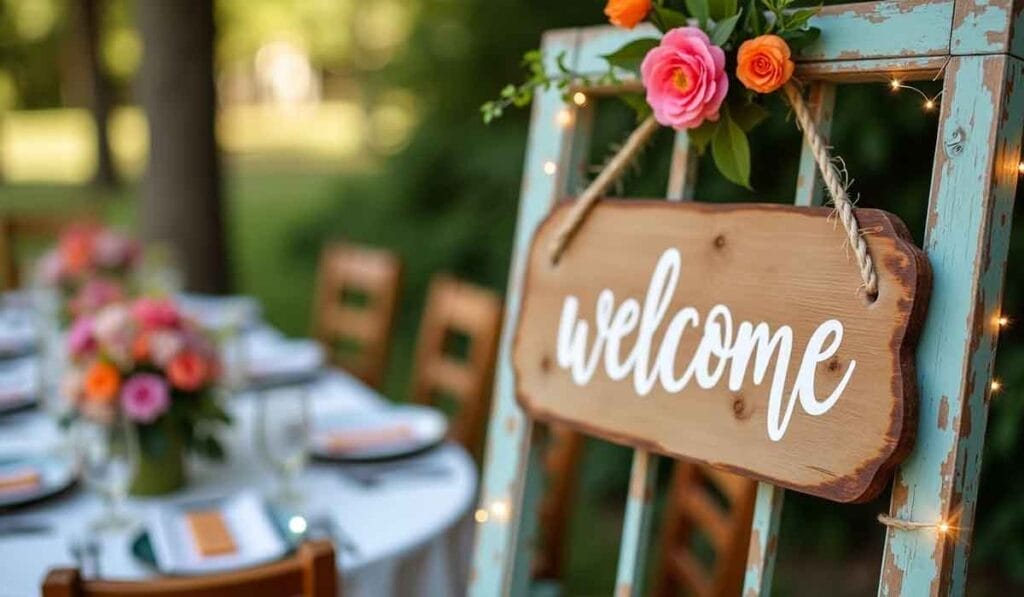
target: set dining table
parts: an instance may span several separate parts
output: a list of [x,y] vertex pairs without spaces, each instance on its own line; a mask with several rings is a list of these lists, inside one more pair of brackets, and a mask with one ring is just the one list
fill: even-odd
[[[473,531],[472,513],[478,482],[475,463],[460,445],[446,442],[402,459],[357,463],[312,460],[298,475],[295,484],[300,499],[293,510],[306,521],[324,526],[335,547],[341,589],[346,596],[423,595],[463,595]],[[243,494],[272,495],[276,481],[255,445],[259,403],[274,388],[238,391],[225,398],[224,404],[233,421],[221,434],[227,457],[221,462],[189,460],[189,481],[185,489],[157,498],[129,498],[125,509],[136,524],[120,531],[94,532],[89,525],[103,510],[103,499],[79,481],[58,494],[26,505],[0,510],[0,597],[25,597],[38,594],[48,570],[60,567],[78,567],[85,575],[112,580],[150,579],[159,574],[151,563],[138,556],[137,539],[156,510],[178,503]],[[323,368],[311,379],[304,382],[313,419],[357,417],[392,407],[390,400],[339,369]],[[28,408],[0,416],[0,462],[14,455],[59,453],[67,432],[42,408]],[[277,332],[259,320],[248,333],[252,342],[259,343],[261,338],[281,338]]]

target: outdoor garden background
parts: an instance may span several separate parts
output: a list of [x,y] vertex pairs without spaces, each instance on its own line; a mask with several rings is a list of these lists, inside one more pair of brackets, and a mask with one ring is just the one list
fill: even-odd
[[[215,3],[217,116],[231,289],[261,298],[269,322],[296,336],[308,333],[314,272],[321,242],[341,237],[396,249],[406,261],[403,300],[386,392],[399,401],[406,395],[413,340],[429,275],[442,269],[503,291],[506,283],[528,124],[529,110],[512,112],[491,125],[482,124],[478,108],[508,81],[519,79],[519,58],[549,28],[600,24],[600,0],[220,0]],[[146,118],[137,96],[144,47],[135,1],[96,1],[99,73],[110,86],[109,142],[114,176],[99,167],[95,124],[90,112],[90,63],[82,49],[84,0],[0,0],[0,212],[99,208],[111,221],[131,227],[136,220],[148,145]],[[1024,224],[1018,208],[1003,311],[1013,320],[1000,341],[997,375],[1004,389],[993,398],[971,567],[970,595],[1004,595],[1024,590],[1024,475],[1019,472],[1024,420]],[[893,92],[881,82],[840,89],[832,140],[850,170],[861,205],[892,210],[909,224],[918,243],[922,242],[937,118],[912,91]],[[874,518],[888,500],[846,507],[790,493],[785,507],[777,587],[778,595],[873,595],[880,565],[883,530]],[[568,594],[600,595],[611,593],[630,454],[627,450],[591,440],[583,464],[582,484],[573,518]],[[696,196],[701,201],[791,201],[800,137],[794,125],[781,119],[769,119],[753,138],[753,193],[725,182],[708,163],[702,166]],[[671,140],[664,130],[624,189],[628,196],[662,196]],[[597,163],[633,122],[626,107],[608,99],[600,107],[592,162]],[[923,86],[931,95],[938,84]]]

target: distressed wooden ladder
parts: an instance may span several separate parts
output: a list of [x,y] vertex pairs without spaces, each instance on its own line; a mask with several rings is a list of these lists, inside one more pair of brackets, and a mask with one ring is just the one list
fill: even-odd
[[[1024,115],[1024,0],[911,0],[862,3],[827,7],[811,22],[822,30],[820,41],[799,56],[798,78],[811,84],[813,106],[823,132],[828,133],[837,83],[881,83],[894,76],[902,80],[943,79],[942,107],[935,153],[924,246],[934,271],[934,285],[927,322],[919,344],[920,417],[915,449],[894,480],[890,515],[909,521],[952,520],[959,532],[887,530],[878,595],[963,595],[988,411],[988,392],[993,366]],[[570,126],[557,126],[564,104],[556,90],[540,94],[534,102],[487,451],[480,505],[488,514],[478,528],[470,589],[472,596],[527,595],[538,498],[542,486],[541,435],[516,404],[510,348],[520,305],[525,259],[531,238],[555,200],[578,188],[586,167],[595,101],[576,109]],[[620,550],[616,595],[639,594],[650,530],[656,463],[650,453],[635,451]],[[627,31],[600,27],[547,32],[543,40],[544,56],[551,61],[564,51],[566,64],[583,73],[599,74],[606,68],[601,57],[631,39],[653,35],[653,30]],[[783,490],[763,483],[758,490],[744,595],[770,595]],[[693,186],[694,160],[685,134],[678,134],[674,147],[668,191],[669,200],[688,199]],[[813,206],[822,200],[814,163],[805,145],[802,153],[794,203]],[[591,95],[617,91],[593,89]]]

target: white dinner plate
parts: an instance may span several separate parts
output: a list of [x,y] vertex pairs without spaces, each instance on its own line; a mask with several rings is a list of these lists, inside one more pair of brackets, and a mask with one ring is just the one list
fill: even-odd
[[439,411],[430,407],[415,405],[404,405],[364,412],[344,414],[327,413],[316,417],[311,435],[311,452],[316,458],[344,461],[366,461],[396,458],[413,454],[437,445],[445,439],[448,427],[447,418]]
[[[192,576],[227,572],[270,563],[281,559],[291,552],[293,544],[272,510],[255,491],[246,491],[228,498],[200,501],[192,500],[158,505],[151,508],[146,519],[146,529],[153,551],[156,566],[163,575]],[[189,512],[212,509],[220,511],[237,549],[231,554],[204,556],[197,550],[185,517]]]
[[0,416],[17,412],[35,405],[39,401],[38,388],[39,384],[38,367],[38,361],[33,357],[26,357],[21,359],[0,360]]
[[38,332],[31,310],[16,308],[0,309],[0,359],[8,359],[27,355],[35,351],[38,339]]
[[0,491],[0,510],[30,504],[60,493],[69,488],[76,481],[76,473],[74,465],[71,459],[47,455],[15,455],[10,456],[0,456],[0,476],[31,469],[40,475],[40,481],[38,485],[32,488],[14,491]]

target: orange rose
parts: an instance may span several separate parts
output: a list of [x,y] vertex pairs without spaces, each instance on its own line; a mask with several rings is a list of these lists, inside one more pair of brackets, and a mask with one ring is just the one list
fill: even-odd
[[147,333],[142,333],[137,336],[132,343],[132,357],[135,362],[143,362],[151,360],[151,346],[150,335]]
[[747,88],[759,93],[771,93],[785,84],[792,76],[795,66],[791,58],[790,48],[781,37],[774,35],[763,35],[741,43],[738,54],[737,78]]
[[609,18],[610,23],[618,27],[628,29],[632,29],[644,19],[650,11],[652,6],[651,0],[609,0],[604,11],[605,15]]
[[86,399],[101,403],[111,403],[115,401],[120,387],[120,374],[116,367],[109,363],[98,361],[89,367],[83,380],[83,388]]
[[208,364],[200,355],[187,350],[180,353],[172,359],[167,369],[168,378],[173,386],[184,391],[198,391],[208,379],[210,368]]

